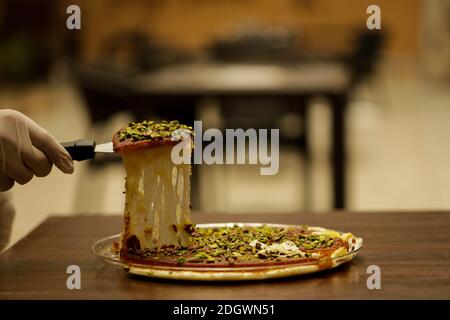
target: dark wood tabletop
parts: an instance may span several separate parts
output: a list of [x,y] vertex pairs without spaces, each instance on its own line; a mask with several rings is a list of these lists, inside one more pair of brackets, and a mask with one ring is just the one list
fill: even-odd
[[[91,216],[51,217],[18,243],[0,256],[0,299],[432,299],[450,299],[450,212],[438,212],[352,213],[336,212],[324,214],[221,215],[193,214],[194,222],[265,222],[318,225],[353,233],[364,238],[364,244],[361,252],[353,261],[335,269],[304,276],[262,281],[227,283],[205,283],[148,279],[129,275],[119,268],[104,264],[91,253],[91,246],[95,240],[121,232],[121,216]],[[67,275],[66,268],[70,265],[78,265],[81,269],[81,290],[68,290],[66,286]],[[381,268],[381,289],[368,290],[366,282],[369,276],[367,269],[372,264]]]

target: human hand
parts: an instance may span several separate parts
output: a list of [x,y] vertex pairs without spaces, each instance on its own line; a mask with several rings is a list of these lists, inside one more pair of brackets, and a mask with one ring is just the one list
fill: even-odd
[[72,159],[68,153],[53,136],[44,129],[38,125],[31,119],[18,111],[3,108],[0,112],[0,191],[6,191],[13,187],[15,182],[23,185],[31,180],[34,176],[43,177],[49,174],[54,163],[63,173],[72,173],[74,169]]

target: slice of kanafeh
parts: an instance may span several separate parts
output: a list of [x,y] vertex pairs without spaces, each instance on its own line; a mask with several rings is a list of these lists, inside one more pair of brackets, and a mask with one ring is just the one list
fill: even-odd
[[[114,151],[121,154],[126,174],[125,192],[126,196],[124,215],[124,226],[121,238],[120,256],[125,256],[148,250],[152,250],[167,246],[176,245],[187,246],[189,242],[189,232],[192,228],[190,217],[190,182],[191,168],[190,164],[174,164],[171,157],[173,147],[182,141],[186,136],[193,137],[192,128],[174,121],[166,122],[143,121],[135,123],[130,123],[129,126],[118,131],[113,138]],[[189,149],[190,153],[192,149],[192,143]]]

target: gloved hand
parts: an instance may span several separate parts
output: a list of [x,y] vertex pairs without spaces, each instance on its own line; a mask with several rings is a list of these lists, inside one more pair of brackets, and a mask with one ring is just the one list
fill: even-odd
[[30,181],[34,175],[41,177],[48,175],[50,173],[53,163],[64,173],[72,173],[74,169],[72,159],[68,153],[58,142],[55,138],[44,129],[39,126],[32,120],[21,113],[14,110],[2,109],[0,112],[0,191],[5,191],[11,188],[15,183],[24,184]]

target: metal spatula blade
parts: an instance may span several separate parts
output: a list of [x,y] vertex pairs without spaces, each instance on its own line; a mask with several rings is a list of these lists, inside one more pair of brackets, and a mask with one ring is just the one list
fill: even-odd
[[113,153],[113,146],[112,142],[109,142],[97,145],[94,140],[82,139],[74,141],[62,143],[62,146],[68,151],[71,156],[73,160],[80,161],[94,158],[96,153]]
[[108,142],[106,143],[95,145],[95,149],[94,149],[96,153],[113,153],[113,144],[112,142]]

